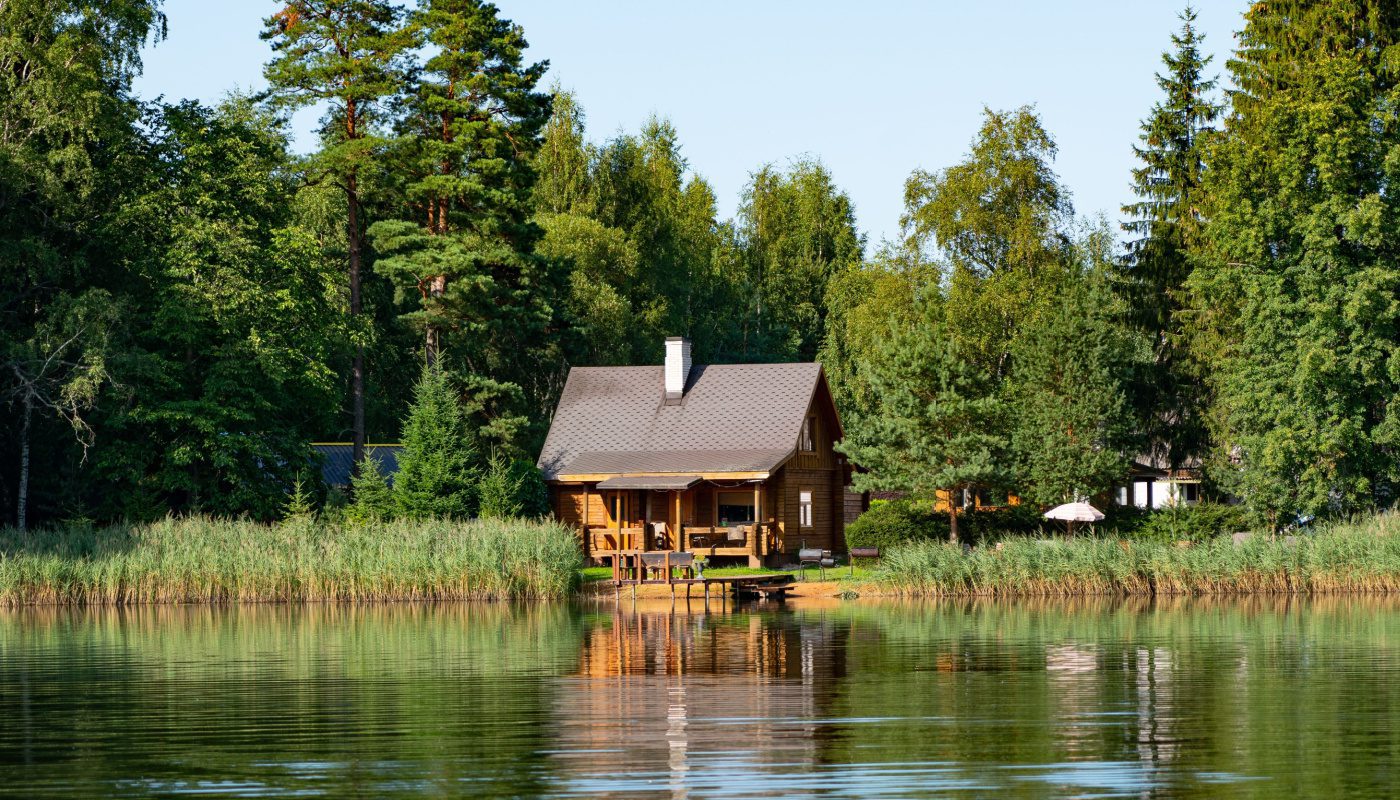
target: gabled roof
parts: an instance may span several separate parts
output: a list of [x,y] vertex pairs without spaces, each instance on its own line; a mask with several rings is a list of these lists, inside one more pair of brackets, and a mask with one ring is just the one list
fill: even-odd
[[644,473],[703,474],[727,472],[769,472],[782,465],[795,451],[805,415],[824,380],[820,365],[815,363],[694,366],[691,370],[682,402],[672,405],[664,403],[664,367],[575,367],[570,372],[538,463],[547,480],[563,475]]
[[[312,449],[322,457],[321,471],[324,484],[329,487],[349,487],[353,464],[353,443],[312,443]],[[375,458],[383,472],[392,484],[392,477],[398,470],[398,456],[403,448],[397,444],[366,444],[365,448],[366,456]]]

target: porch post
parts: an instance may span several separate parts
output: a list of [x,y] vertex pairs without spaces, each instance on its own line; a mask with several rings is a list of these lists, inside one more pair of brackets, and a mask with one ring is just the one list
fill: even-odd
[[644,500],[642,535],[642,550],[647,551],[651,549],[653,543],[651,537],[651,497],[652,493],[648,490],[640,490],[639,494]]
[[585,559],[589,557],[591,548],[591,536],[589,532],[589,514],[590,496],[588,483],[583,483],[583,506],[581,516],[581,520],[583,547],[582,547]]
[[684,552],[688,550],[688,545],[684,531],[682,513],[682,491],[674,492],[675,501],[674,505],[675,509],[675,526],[672,533],[675,540],[676,547],[679,551]]
[[761,483],[754,483],[754,518],[751,540],[749,544],[749,567],[757,568],[762,566],[762,559],[760,555],[760,538],[762,530]]

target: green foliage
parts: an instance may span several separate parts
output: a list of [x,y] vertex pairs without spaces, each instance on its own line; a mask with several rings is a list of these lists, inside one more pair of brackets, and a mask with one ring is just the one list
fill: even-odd
[[927,504],[919,504],[906,500],[873,501],[870,508],[846,526],[846,541],[848,548],[865,547],[879,547],[882,553],[904,542],[933,539],[945,539],[948,534],[946,517],[940,522]]
[[467,425],[458,394],[453,387],[448,373],[439,361],[438,365],[425,368],[414,392],[414,400],[404,425],[397,471],[393,488],[398,512],[409,518],[467,518],[474,515],[477,508],[478,450]]
[[846,266],[833,275],[826,288],[827,330],[818,357],[827,376],[844,425],[848,428],[856,428],[877,409],[879,400],[867,374],[892,330],[906,330],[919,322],[919,303],[940,303],[937,268],[923,260],[918,253],[886,246],[867,261]]
[[1152,338],[1154,365],[1135,389],[1139,422],[1152,445],[1173,467],[1202,452],[1205,445],[1204,409],[1207,401],[1201,379],[1203,364],[1191,362],[1184,336],[1184,313],[1189,305],[1184,286],[1190,271],[1189,251],[1199,244],[1204,221],[1201,216],[1206,145],[1221,108],[1210,96],[1217,82],[1204,74],[1211,60],[1201,52],[1202,35],[1195,28],[1196,12],[1189,7],[1181,14],[1182,28],[1171,36],[1173,50],[1162,55],[1166,72],[1156,77],[1163,96],[1143,122],[1139,145],[1133,149],[1141,165],[1133,170],[1133,190],[1138,199],[1122,209],[1131,219],[1122,226],[1131,237],[1122,269],[1122,291],[1130,301],[1133,323]]
[[1137,539],[1146,539],[1164,542],[1186,541],[1203,542],[1219,536],[1228,536],[1234,533],[1249,530],[1251,525],[1247,509],[1242,506],[1207,502],[1190,505],[1169,506],[1144,513],[1132,526],[1115,526],[1120,533],[1128,534]]
[[549,513],[547,488],[539,471],[534,464],[524,459],[509,459],[498,451],[490,459],[478,485],[480,516],[484,518],[533,518],[545,516]]
[[395,510],[394,496],[380,461],[372,453],[368,453],[356,473],[351,480],[354,499],[346,511],[346,519],[354,523],[366,524],[384,521],[392,516]]
[[[934,512],[930,503],[906,500],[874,501],[871,508],[846,527],[847,547],[879,547],[884,553],[904,542],[946,540],[949,536],[951,517],[945,512]],[[965,511],[959,514],[960,538],[965,541],[984,542],[1011,536],[1027,536],[1041,531],[1045,524],[1038,507],[1028,504],[993,509]]]
[[126,603],[352,601],[506,599],[563,599],[577,586],[582,560],[574,529],[558,523],[516,520],[448,521],[401,521],[340,526],[323,520],[294,525],[269,525],[249,521],[188,517],[135,526],[46,528],[23,535],[14,529],[0,529],[0,605]]
[[[932,499],[939,491],[954,493],[971,484],[998,484],[1004,479],[1006,407],[982,373],[966,359],[934,309],[925,307],[923,324],[889,337],[870,373],[870,382],[880,400],[879,410],[860,428],[851,432],[837,448],[870,471],[854,476],[858,490],[897,490]],[[949,537],[957,537],[956,518]]]
[[286,501],[283,507],[283,517],[285,521],[293,523],[305,522],[314,518],[316,511],[313,497],[305,486],[299,474],[294,481],[291,490],[287,495]]
[[872,582],[887,590],[906,595],[1062,596],[1092,594],[1168,595],[1185,594],[1291,593],[1396,590],[1400,557],[1400,516],[1386,514],[1335,526],[1292,540],[1255,535],[1239,545],[1225,535],[1184,548],[1172,541],[1136,540],[1129,541],[1083,536],[1053,542],[1012,538],[965,553],[961,548],[929,541],[908,543],[884,555]]
[[1194,307],[1188,331],[1197,357],[1208,365],[1214,452],[1212,475],[1225,490],[1243,498],[1253,511],[1278,525],[1294,515],[1341,515],[1394,504],[1400,484],[1400,267],[1400,200],[1393,188],[1400,177],[1400,126],[1395,126],[1397,48],[1400,44],[1400,19],[1392,3],[1323,1],[1256,4],[1246,13],[1238,57],[1229,64],[1237,85],[1223,133],[1213,140],[1204,184],[1206,229],[1188,284]]
[[549,403],[552,384],[537,382],[537,376],[558,370],[557,320],[565,282],[553,263],[534,252],[541,230],[530,221],[535,176],[532,163],[550,108],[550,96],[534,91],[547,63],[526,64],[522,57],[527,45],[522,28],[499,16],[496,6],[476,0],[426,0],[411,16],[408,27],[429,54],[409,84],[402,85],[395,137],[389,148],[391,190],[399,200],[393,217],[376,222],[368,232],[380,255],[374,269],[395,283],[399,302],[412,308],[405,318],[422,332],[429,363],[449,351],[465,385],[491,388],[481,403],[502,405],[501,413],[473,421],[479,427],[496,424],[489,436],[508,446],[530,446],[529,432],[540,438],[544,430],[529,431],[530,411]]
[[1049,506],[1089,497],[1109,489],[1125,475],[1134,432],[1123,385],[1130,366],[1119,329],[1105,314],[1106,292],[1093,293],[1087,277],[1066,282],[1058,293],[1057,304],[1022,329],[1013,345],[1012,370],[1003,391],[1012,410],[1011,443],[1015,455],[1018,493],[1035,502]]
[[1034,316],[1050,288],[1058,284],[1072,258],[1068,231],[1073,215],[1069,197],[1050,166],[1058,148],[1030,107],[1008,112],[984,111],[984,121],[966,160],[938,172],[915,171],[906,183],[904,226],[908,248],[927,251],[934,245],[947,264],[947,323],[967,358],[997,381],[1007,374],[1011,345],[1022,325]]
[[521,516],[523,505],[519,500],[523,488],[519,476],[513,468],[513,463],[498,453],[494,453],[487,463],[486,469],[479,482],[477,489],[479,497],[480,516],[484,518],[513,518]]
[[816,159],[797,160],[784,173],[767,164],[753,174],[739,211],[737,234],[743,243],[746,287],[752,303],[742,319],[742,359],[758,361],[813,361],[827,330],[827,285],[841,271],[853,268],[862,261],[863,236],[856,230],[853,207],[848,196],[836,187],[829,171]]
[[115,380],[126,392],[125,402],[112,405],[102,419],[103,446],[96,452],[95,471],[106,487],[99,498],[102,517],[149,518],[150,513],[205,511],[268,518],[277,516],[285,487],[310,454],[305,442],[329,425],[341,384],[332,362],[345,327],[336,291],[338,265],[322,251],[312,232],[297,224],[286,199],[295,193],[293,178],[282,170],[290,158],[286,132],[274,115],[236,97],[215,110],[192,103],[163,108],[148,120],[159,156],[135,197],[122,209],[121,224],[145,245],[132,259],[123,289],[126,314],[146,322],[125,332],[122,351],[110,361]]

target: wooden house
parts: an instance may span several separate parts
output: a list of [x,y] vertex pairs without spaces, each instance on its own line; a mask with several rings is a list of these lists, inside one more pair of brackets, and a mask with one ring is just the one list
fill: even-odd
[[833,447],[843,433],[823,369],[816,363],[722,365],[691,365],[689,341],[669,338],[664,365],[628,367],[576,367],[570,371],[538,463],[548,484],[555,516],[579,528],[585,555],[596,560],[623,550],[682,550],[710,557],[745,558],[752,565],[787,563],[801,546],[843,551],[850,464]]

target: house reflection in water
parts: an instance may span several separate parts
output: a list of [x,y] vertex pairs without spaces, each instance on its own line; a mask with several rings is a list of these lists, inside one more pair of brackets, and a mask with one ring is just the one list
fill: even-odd
[[716,776],[750,769],[755,780],[780,763],[784,772],[818,764],[831,727],[818,724],[828,714],[845,670],[847,626],[808,615],[739,613],[730,615],[643,613],[620,610],[591,624],[584,638],[577,677],[563,681],[555,700],[560,721],[558,746],[574,791],[621,792],[632,786],[653,791],[666,784],[676,798],[710,785],[704,774],[708,766]]

